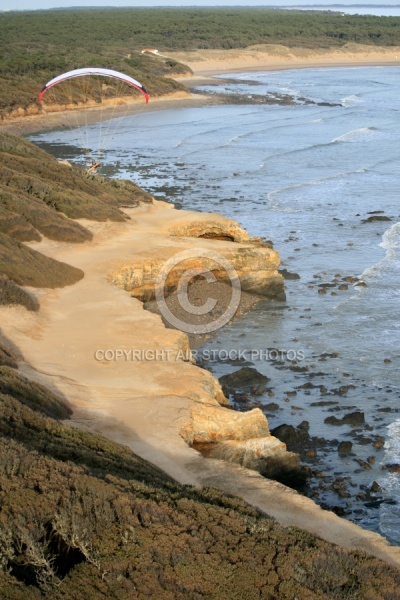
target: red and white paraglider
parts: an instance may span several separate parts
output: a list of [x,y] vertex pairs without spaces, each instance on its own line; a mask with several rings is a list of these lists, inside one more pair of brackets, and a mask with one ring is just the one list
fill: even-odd
[[[45,84],[38,95],[38,101],[46,112],[63,111],[63,121],[72,129],[76,129],[82,148],[86,154],[91,156],[92,170],[94,163],[98,164],[99,160],[115,135],[117,126],[129,111],[130,103],[137,100],[137,91],[141,93],[147,104],[149,99],[149,94],[143,85],[131,76],[115,70],[95,67],[72,69],[53,78]],[[96,113],[89,118],[87,112],[96,109]],[[90,139],[89,133],[93,133],[92,137],[96,142],[96,148]]]
[[38,96],[38,102],[41,103],[46,92],[51,88],[56,85],[71,79],[79,77],[95,76],[108,77],[121,81],[137,89],[142,92],[147,103],[149,99],[149,96],[143,85],[130,76],[114,70],[101,68],[82,68],[73,70],[67,72],[53,78],[43,87]]

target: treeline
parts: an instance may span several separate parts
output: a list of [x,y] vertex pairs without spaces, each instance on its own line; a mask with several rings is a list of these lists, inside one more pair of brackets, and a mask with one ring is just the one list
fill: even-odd
[[0,109],[3,114],[18,106],[26,107],[35,97],[42,84],[56,74],[65,70],[91,65],[106,67],[124,71],[142,81],[153,95],[166,93],[177,84],[164,76],[184,70],[183,66],[159,57],[142,56],[140,52],[143,48],[154,47],[167,54],[168,50],[223,49],[246,47],[256,44],[278,44],[317,48],[343,45],[350,42],[383,46],[400,45],[400,18],[353,15],[344,15],[338,12],[303,11],[253,8],[128,8],[96,9],[95,8],[0,13]]
[[385,46],[400,45],[400,18],[342,14],[338,12],[304,11],[254,8],[141,8],[89,9],[0,13],[1,38],[0,43],[2,69],[20,51],[20,58],[27,53],[34,62],[42,63],[39,56],[46,60],[44,49],[53,61],[57,56],[55,49],[63,48],[62,55],[76,55],[77,50],[85,49],[90,53],[103,55],[106,46],[110,51],[127,51],[148,46],[154,46],[161,50],[183,50],[211,48],[237,48],[262,43],[280,43],[291,46],[324,47],[352,42]]

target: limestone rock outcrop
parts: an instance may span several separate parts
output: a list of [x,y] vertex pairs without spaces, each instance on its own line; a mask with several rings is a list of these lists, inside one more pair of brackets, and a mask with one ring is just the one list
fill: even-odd
[[[174,294],[183,280],[188,284],[207,273],[211,273],[218,282],[230,283],[233,276],[239,279],[243,291],[278,299],[284,299],[284,280],[278,271],[280,256],[269,244],[253,238],[235,222],[222,216],[174,210],[164,207],[168,212],[168,218],[160,221],[162,234],[152,241],[151,248],[143,253],[143,249],[122,262],[114,263],[108,280],[143,302],[150,303],[156,299],[156,286],[162,278],[165,296]],[[201,394],[190,393],[190,398],[194,401],[188,408],[188,415],[180,428],[180,435],[188,445],[209,457],[227,460],[258,471],[268,476],[297,469],[300,461],[297,455],[287,452],[285,444],[270,434],[267,418],[259,408],[243,413],[230,409],[219,382],[209,373],[203,370],[202,377]],[[154,210],[160,210],[155,202]],[[142,241],[146,242],[146,232]]]
[[[193,407],[191,411],[191,421],[181,430],[181,434],[190,445],[207,443],[216,443],[229,440],[239,441],[270,436],[268,422],[261,410],[257,408],[244,413],[211,405],[199,404]],[[285,443],[279,442],[282,447],[285,447]]]
[[[199,274],[211,272],[218,281],[231,282],[232,272],[240,279],[241,290],[258,294],[272,299],[285,300],[284,280],[278,269],[280,262],[279,254],[267,244],[251,238],[237,223],[218,215],[212,217],[205,215],[201,219],[197,213],[195,219],[189,215],[183,218],[178,214],[173,225],[169,227],[167,240],[160,239],[160,246],[148,253],[142,252],[136,256],[132,256],[128,263],[117,265],[109,275],[110,282],[130,292],[132,296],[144,302],[155,300],[156,283],[165,264],[184,250],[188,251],[188,255],[170,268],[165,279],[164,290],[167,294],[175,291],[184,273],[195,271]],[[209,256],[204,256],[205,251],[209,252]],[[226,263],[232,267],[227,270]]]
[[169,229],[170,235],[178,237],[190,237],[210,239],[215,239],[238,242],[245,242],[256,241],[235,221],[218,215],[214,215],[208,219],[184,220],[174,225]]
[[286,445],[275,437],[271,436],[267,419],[259,408],[243,413],[226,408],[207,404],[197,404],[191,408],[190,421],[183,426],[180,433],[187,443],[199,451],[205,456],[237,463],[245,467],[259,471],[265,475],[279,478],[279,472],[299,471],[299,455],[286,451]]

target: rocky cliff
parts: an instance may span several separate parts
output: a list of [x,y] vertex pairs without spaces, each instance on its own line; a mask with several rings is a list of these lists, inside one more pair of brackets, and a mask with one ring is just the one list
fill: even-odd
[[143,249],[139,254],[120,264],[109,274],[110,282],[130,292],[132,296],[142,301],[150,301],[155,299],[157,281],[166,262],[179,253],[187,252],[178,263],[174,261],[165,278],[164,291],[168,294],[176,290],[180,281],[186,272],[196,272],[197,276],[211,272],[216,280],[229,283],[232,279],[232,272],[238,277],[242,291],[255,293],[271,299],[285,300],[284,279],[278,272],[280,260],[279,254],[271,248],[269,243],[263,243],[259,238],[252,238],[235,222],[220,215],[198,214],[187,211],[171,213],[170,224],[163,238],[161,235],[156,252]]
[[[165,226],[152,248],[141,252],[115,266],[109,276],[110,282],[130,292],[132,296],[144,302],[155,301],[161,276],[164,286],[163,295],[168,296],[176,292],[183,282],[190,287],[190,278],[208,277],[211,273],[216,281],[230,285],[235,275],[240,283],[241,293],[251,292],[268,298],[282,300],[285,296],[282,276],[278,273],[279,255],[269,244],[252,237],[235,222],[222,216],[169,210]],[[240,413],[227,408],[227,399],[214,387],[213,392],[189,407],[189,419],[181,429],[180,434],[188,444],[206,456],[231,461],[275,477],[281,470],[286,471],[300,468],[297,455],[286,452],[286,446],[270,434],[266,417],[259,409]],[[195,294],[205,301],[205,295],[196,287]],[[196,325],[200,330],[205,321],[196,321]],[[163,271],[169,262],[171,267],[163,275]],[[203,372],[204,377],[209,378],[209,373]],[[181,311],[178,316],[183,319]],[[169,325],[167,317],[164,322]]]
[[[218,282],[231,283],[232,273],[239,279],[243,296],[247,290],[271,297],[284,298],[283,280],[277,271],[279,264],[279,254],[258,239],[253,238],[235,222],[218,215],[202,214],[173,210],[169,204],[152,202],[152,198],[132,183],[88,178],[80,170],[60,163],[28,142],[11,135],[0,133],[0,152],[2,159],[0,174],[0,303],[6,305],[18,303],[35,310],[39,310],[39,303],[34,295],[23,298],[24,290],[14,284],[59,288],[81,279],[85,273],[88,289],[93,291],[88,264],[75,264],[74,252],[62,262],[54,260],[55,242],[59,242],[62,258],[62,242],[87,242],[93,239],[90,222],[110,220],[106,230],[119,222],[128,239],[137,231],[147,243],[139,241],[131,246],[115,246],[115,256],[124,258],[112,259],[113,268],[109,270],[109,280],[142,301],[154,300],[157,280],[166,263],[172,259],[173,265],[166,275],[164,286],[166,295],[175,292],[184,273],[212,274]],[[190,374],[186,374],[188,385],[176,387],[176,377],[169,377],[163,391],[185,395],[187,420],[180,433],[187,443],[205,453],[261,470],[262,460],[278,454],[282,463],[285,447],[269,434],[267,420],[260,410],[241,415],[225,407],[228,403],[217,380],[209,373],[190,365]],[[183,356],[178,362],[191,361],[188,340],[185,333],[166,331],[158,319],[156,327],[153,316],[148,335],[143,335],[144,340],[135,339],[136,350],[154,350],[154,340],[150,330],[157,338],[157,347]],[[112,318],[108,304],[103,315],[98,301],[90,316],[103,323]],[[214,435],[200,440],[197,433],[205,421],[214,422]],[[87,316],[83,319],[88,325],[87,337],[92,337],[97,328]],[[55,337],[63,342],[60,360],[64,360],[65,334],[60,331]],[[50,252],[44,250],[46,238],[53,240]],[[143,333],[146,328],[140,307],[138,312]],[[174,257],[186,252],[184,260],[174,263]],[[149,219],[145,218],[146,204],[151,206]],[[68,312],[72,302],[70,298],[62,312]],[[129,212],[128,206],[142,207],[136,212]],[[86,216],[85,225],[73,219]],[[135,373],[132,369],[129,375],[135,386]],[[52,344],[52,355],[55,360],[56,349]],[[110,245],[105,257],[112,256]],[[67,279],[66,272],[76,276]],[[158,363],[158,374],[164,369]],[[39,352],[44,361],[44,349]],[[230,295],[223,287],[223,295]],[[80,319],[78,329],[84,327]],[[147,369],[142,363],[141,373]],[[166,365],[167,370],[175,365]]]
[[261,410],[257,408],[245,413],[236,412],[228,408],[197,404],[192,407],[190,414],[190,419],[181,430],[180,433],[187,443],[202,453],[205,457],[227,460],[260,472],[266,476],[273,478],[284,479],[291,473],[296,474],[300,471],[299,455],[287,451],[285,444],[270,434],[267,418]]
[[[20,408],[12,398],[3,398],[2,482],[8,504],[4,508],[0,536],[7,554],[3,561],[5,584],[0,580],[0,597],[76,597],[84,592],[84,598],[115,597],[131,592],[161,597],[168,588],[173,597],[218,596],[259,597],[260,593],[281,594],[283,587],[276,588],[277,574],[299,582],[298,552],[309,535],[301,531],[282,529],[283,545],[278,547],[275,530],[265,540],[265,551],[261,551],[261,539],[249,538],[249,580],[244,582],[244,558],[236,553],[255,530],[246,517],[228,530],[222,520],[232,513],[232,497],[239,495],[287,527],[295,524],[341,546],[361,548],[397,565],[400,557],[383,539],[317,507],[312,501],[242,465],[267,472],[280,456],[292,460],[282,444],[270,435],[266,419],[258,410],[243,414],[229,410],[219,382],[206,370],[198,368],[185,356],[189,349],[187,335],[175,329],[166,329],[159,316],[143,309],[143,304],[119,288],[105,279],[139,262],[142,255],[156,261],[174,256],[173,248],[198,258],[200,250],[210,252],[221,262],[225,251],[265,252],[265,271],[278,282],[282,294],[283,282],[276,272],[278,254],[259,241],[251,240],[238,226],[219,217],[175,211],[163,203],[142,203],[134,208],[124,209],[120,219],[85,217],[84,224],[92,238],[83,244],[48,238],[43,231],[42,241],[15,242],[80,270],[85,276],[74,285],[40,290],[37,283],[30,288],[34,301],[40,300],[40,310],[29,312],[19,306],[9,306],[9,281],[2,284],[7,306],[0,306],[0,362],[19,369],[28,381],[19,381],[10,371],[0,373],[3,395],[10,395],[27,406]],[[148,489],[141,459],[138,465],[137,483],[121,453],[132,459],[132,450],[185,485],[181,500],[169,484],[164,496],[155,486]],[[72,407],[72,427],[64,430],[27,413],[30,409],[65,418],[65,411],[33,383],[45,384]],[[355,584],[353,562],[345,574],[341,565],[348,565],[349,554],[329,548],[329,561],[338,576],[332,594]],[[321,596],[320,557],[316,555],[315,569],[303,571],[305,592],[293,587],[287,597],[310,597],[310,588]],[[188,495],[201,493],[186,484],[195,484],[219,508],[215,517],[215,542],[209,539],[210,514],[202,506],[188,502]],[[188,515],[199,514],[198,527],[174,514],[166,521],[167,502],[186,509]],[[55,576],[57,584],[44,596],[36,587]],[[287,534],[293,542],[293,571],[288,572]],[[129,543],[125,525],[136,528],[126,560],[120,560]],[[197,581],[193,584],[194,563],[188,560],[188,552],[201,567]],[[217,546],[224,562],[214,579]],[[168,542],[168,553],[154,555],[154,549],[163,546],[163,534]],[[369,596],[383,599],[381,583],[377,584]],[[324,543],[312,538],[303,557],[310,562],[308,549]],[[361,589],[371,568],[361,572],[356,585]],[[271,566],[272,586],[267,589],[265,564]],[[54,161],[48,164],[49,182],[59,167]],[[259,557],[260,583],[255,585],[255,557]],[[105,207],[93,205],[98,195],[94,189],[92,207],[99,217]],[[226,501],[209,487],[217,487],[231,495]],[[263,519],[259,527],[263,539],[270,526]],[[127,500],[119,476],[126,479],[126,492],[135,496]],[[69,594],[58,585],[58,577],[65,578]],[[155,469],[147,463],[146,470],[154,483]],[[107,439],[89,435],[87,431],[106,434]],[[204,571],[204,557],[210,558],[209,572]],[[150,511],[146,498],[159,505]],[[124,443],[116,450],[110,439]],[[154,527],[154,534],[148,540],[149,524]],[[369,580],[376,585],[377,569]],[[181,538],[189,550],[178,548]],[[176,575],[177,586],[167,584]],[[312,573],[316,573],[313,588],[310,583]],[[241,533],[236,540],[229,531]],[[389,590],[398,590],[393,580]],[[77,177],[77,186],[86,180]],[[222,543],[221,531],[228,534]],[[236,587],[243,582],[243,593]]]

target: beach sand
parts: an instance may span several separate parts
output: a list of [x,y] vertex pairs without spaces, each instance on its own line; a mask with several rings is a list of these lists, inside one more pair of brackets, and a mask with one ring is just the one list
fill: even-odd
[[400,64],[400,47],[379,47],[349,43],[341,47],[315,50],[307,48],[290,48],[278,45],[256,45],[243,49],[221,50],[199,50],[188,52],[175,52],[169,53],[172,58],[189,66],[196,77],[208,77],[216,74],[249,71],[259,71],[332,67],[383,66]]
[[[373,66],[400,66],[400,47],[378,47],[350,43],[338,48],[331,48],[324,50],[313,50],[306,48],[289,48],[278,45],[256,45],[243,49],[221,50],[199,50],[188,52],[169,52],[168,56],[189,66],[194,74],[190,77],[174,77],[188,88],[187,92],[181,91],[162,97],[152,97],[147,105],[140,99],[130,103],[128,114],[140,112],[197,106],[220,102],[219,98],[190,92],[190,89],[213,81],[213,75],[249,71],[260,71],[292,69]],[[29,114],[0,122],[0,127],[4,131],[20,135],[60,128],[64,126],[63,112],[52,112],[43,114]],[[103,109],[93,108],[88,111],[76,110],[78,124],[80,117],[82,123],[94,123],[100,119]],[[125,115],[127,111],[123,104],[119,109],[112,108],[113,116],[118,117],[118,110]]]
[[[400,566],[400,547],[391,547],[384,538],[322,509],[311,500],[284,486],[236,464],[205,458],[187,445],[178,432],[188,420],[191,407],[198,402],[215,405],[216,382],[210,374],[189,362],[180,360],[96,360],[97,350],[169,350],[174,354],[187,350],[187,338],[180,331],[165,328],[159,316],[144,310],[140,302],[108,282],[107,275],[134,255],[140,256],[143,251],[158,254],[161,247],[193,248],[193,239],[171,239],[167,231],[181,218],[204,218],[196,213],[177,211],[165,203],[155,204],[126,210],[131,219],[123,223],[97,223],[80,221],[94,233],[93,241],[79,245],[45,241],[29,244],[44,253],[82,269],[85,273],[84,279],[70,287],[54,290],[33,290],[40,298],[41,310],[31,314],[21,307],[0,307],[1,335],[19,351],[21,359],[21,373],[43,383],[64,396],[74,408],[73,426],[96,431],[128,446],[136,453],[160,467],[180,482],[201,486],[213,486],[243,499],[275,518],[285,526],[297,526],[345,548],[360,549]],[[221,58],[207,53],[189,63],[196,76],[252,68],[266,68],[266,59],[237,56],[225,52]],[[156,101],[152,107],[164,108],[209,101],[189,94],[185,97]],[[14,133],[37,131],[40,117],[33,117],[24,125],[16,120],[7,125]],[[217,246],[227,241],[195,240],[202,247]],[[304,59],[300,66],[317,66]],[[389,54],[394,65],[394,50]],[[269,68],[280,68],[277,62]]]
[[[89,125],[108,118],[117,118],[121,115],[125,116],[131,114],[147,111],[165,110],[169,109],[199,106],[212,103],[217,101],[209,96],[198,94],[194,94],[189,91],[181,91],[167,96],[157,97],[152,97],[149,103],[147,104],[140,100],[129,102],[129,108],[124,104],[116,108],[112,107],[109,112],[110,117],[107,116],[107,112],[102,108],[92,108],[87,110],[77,109],[74,112],[74,125],[77,127],[83,125]],[[30,114],[26,116],[21,116],[6,120],[0,121],[0,130],[17,135],[24,135],[44,131],[48,131],[56,129],[68,128],[71,126],[65,123],[64,111],[47,112],[48,113]]]

